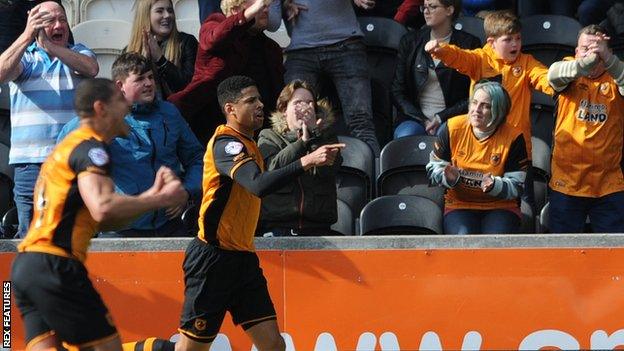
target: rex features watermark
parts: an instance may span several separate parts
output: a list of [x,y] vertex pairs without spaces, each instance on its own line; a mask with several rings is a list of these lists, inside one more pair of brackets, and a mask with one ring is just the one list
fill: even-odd
[[2,307],[3,309],[3,322],[2,324],[3,330],[2,347],[10,349],[11,347],[11,281],[3,281]]

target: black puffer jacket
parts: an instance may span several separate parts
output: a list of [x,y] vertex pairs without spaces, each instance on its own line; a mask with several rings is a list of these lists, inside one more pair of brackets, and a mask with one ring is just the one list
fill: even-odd
[[[411,119],[423,124],[426,118],[419,106],[419,94],[428,77],[428,68],[434,68],[433,58],[424,50],[425,45],[430,39],[431,30],[427,27],[418,31],[410,32],[404,35],[400,43],[395,74],[391,88],[393,103],[398,110],[397,123]],[[435,69],[444,97],[446,109],[438,113],[443,123],[449,118],[467,112],[467,100],[469,93],[470,79],[440,62]],[[449,43],[465,49],[474,49],[480,47],[480,40],[476,37],[463,31],[453,29]]]
[[[259,231],[270,230],[274,228],[308,229],[328,229],[337,219],[337,203],[335,181],[335,176],[342,162],[340,154],[332,166],[317,167],[309,170],[273,193],[264,197],[262,203]],[[327,103],[321,100],[317,113],[317,118],[323,118],[322,129],[315,131],[318,136],[304,142],[293,132],[288,130],[285,116],[280,112],[274,113],[271,117],[272,128],[262,130],[259,135],[258,145],[264,159],[267,170],[278,169],[300,158],[321,145],[339,142],[333,131],[333,116]]]

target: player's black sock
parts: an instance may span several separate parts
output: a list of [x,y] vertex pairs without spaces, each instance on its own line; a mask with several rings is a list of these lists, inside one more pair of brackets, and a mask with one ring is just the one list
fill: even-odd
[[175,351],[175,343],[171,342],[167,340],[152,337],[141,341],[126,343],[123,344],[123,351]]

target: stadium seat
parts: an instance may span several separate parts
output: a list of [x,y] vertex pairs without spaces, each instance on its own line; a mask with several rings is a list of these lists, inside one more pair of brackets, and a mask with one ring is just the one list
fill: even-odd
[[8,83],[4,83],[0,84],[0,109],[4,109],[9,110],[10,108],[10,88]]
[[540,214],[543,208],[548,200],[548,189],[549,175],[543,173],[535,172],[540,170],[538,169],[534,168],[533,191],[534,189],[534,209],[536,214]]
[[546,142],[541,139],[534,136],[531,138],[532,142],[532,164],[534,168],[537,168],[537,172],[544,174],[547,178],[550,173],[551,167],[551,148]]
[[535,218],[533,210],[529,204],[524,201],[521,201],[521,205],[520,207],[522,216],[521,221],[520,233],[526,233],[530,234],[535,233]]
[[382,17],[358,17],[358,21],[361,29],[364,34],[364,41],[367,47],[378,48],[384,48],[396,51],[398,50],[401,38],[407,33],[407,29],[400,23],[388,18]]
[[[82,0],[80,3],[80,17],[78,22],[83,22],[93,20],[120,20],[132,23],[134,16],[134,6],[135,1],[121,0]],[[128,41],[129,35],[121,38],[123,40]]]
[[4,215],[10,208],[14,206],[13,195],[13,181],[4,174],[0,173],[0,217]]
[[543,207],[539,213],[540,213],[539,218],[539,224],[537,230],[538,233],[548,233],[549,231],[549,203],[546,203]]
[[535,15],[520,19],[522,26],[522,51],[530,54],[545,65],[549,66],[554,62],[561,60],[566,56],[574,56],[577,42],[577,35],[582,26],[574,19],[569,17],[557,15]]
[[182,214],[181,217],[182,222],[189,236],[193,236],[197,235],[198,231],[198,223],[199,207],[195,205],[189,205]]
[[2,215],[1,227],[0,229],[2,233],[2,237],[6,239],[12,239],[17,232],[18,226],[18,218],[17,211],[16,207],[12,207]]
[[177,21],[184,20],[195,20],[199,25],[199,8],[197,0],[173,0],[174,5],[174,9]]
[[193,18],[195,19],[177,19],[176,22],[177,27],[178,31],[187,33],[188,34],[195,36],[196,39],[199,39],[199,32],[201,24],[200,23],[198,18]]
[[118,20],[90,20],[77,25],[72,29],[76,43],[82,43],[91,49],[96,53],[98,62],[100,67],[98,77],[111,78],[111,68],[112,64],[123,48],[127,45],[131,30],[131,23]]
[[353,213],[351,209],[347,203],[337,198],[337,214],[338,218],[336,223],[331,226],[331,229],[344,235],[354,235],[354,222]]
[[436,137],[432,136],[411,136],[394,140],[387,144],[383,149],[380,156],[380,171],[377,180],[378,196],[399,194],[404,195],[418,195],[429,199],[435,202],[441,209],[444,208],[444,188],[436,186],[430,186],[425,168],[428,162]]
[[10,145],[10,103],[9,84],[0,84],[0,144]]
[[486,36],[483,24],[484,20],[478,17],[466,16],[459,16],[455,23],[453,27],[457,30],[462,30],[479,38],[483,45],[486,41]]
[[373,192],[373,184],[375,165],[373,153],[369,146],[362,141],[356,138],[345,136],[338,136],[339,141],[347,145],[341,152],[343,160],[342,165],[336,177],[337,195],[338,199],[344,201],[352,209],[353,213],[359,213],[366,203],[372,198]]
[[534,92],[532,96],[532,100],[530,108],[531,124],[532,137],[539,139],[545,143],[549,149],[552,145],[552,136],[555,123],[554,106],[553,100],[545,94]]
[[397,61],[397,53],[401,38],[407,33],[407,29],[401,24],[391,19],[379,17],[358,17],[358,21],[361,29],[364,34],[364,42],[366,44],[369,70],[371,79],[372,106],[375,126],[377,133],[377,138],[382,146],[392,138],[394,112],[391,97],[391,86]]
[[71,27],[77,23],[78,19],[77,13],[77,9],[76,5],[78,2],[77,0],[71,1],[73,0],[62,0],[61,2],[63,7],[64,7],[68,22],[68,25]]
[[442,211],[437,204],[430,200],[419,196],[407,195],[391,195],[376,198],[367,204],[361,212],[360,221],[360,234],[365,235],[422,234],[442,234]]
[[10,147],[2,143],[0,143],[0,174],[4,175],[8,178],[12,180],[13,178],[13,168],[12,166],[8,164],[9,160],[9,155]]

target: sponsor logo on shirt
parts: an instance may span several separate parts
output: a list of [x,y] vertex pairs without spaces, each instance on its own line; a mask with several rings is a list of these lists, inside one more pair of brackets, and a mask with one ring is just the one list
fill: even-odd
[[460,178],[460,182],[467,187],[472,188],[480,188],[483,180],[484,175],[482,172],[465,170],[459,170]]
[[594,104],[590,103],[587,99],[583,99],[580,103],[579,110],[577,115],[577,119],[585,122],[596,123],[605,123],[608,119],[607,106],[604,104]]

